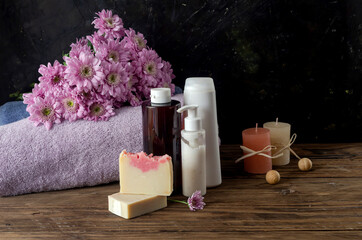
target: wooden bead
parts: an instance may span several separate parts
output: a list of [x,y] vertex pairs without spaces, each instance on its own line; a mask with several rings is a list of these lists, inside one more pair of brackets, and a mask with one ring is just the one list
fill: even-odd
[[277,184],[280,180],[280,175],[278,171],[274,170],[269,170],[266,175],[266,181],[270,184]]
[[312,167],[312,161],[308,158],[303,158],[299,160],[298,165],[299,169],[302,171],[309,171]]

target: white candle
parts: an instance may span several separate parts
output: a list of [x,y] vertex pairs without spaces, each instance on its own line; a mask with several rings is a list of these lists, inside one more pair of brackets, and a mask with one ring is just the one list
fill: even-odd
[[[274,150],[272,150],[272,155],[273,155],[289,143],[290,137],[291,125],[287,123],[282,122],[278,122],[278,117],[275,122],[270,122],[264,123],[263,127],[269,129],[270,131],[271,145],[275,146],[278,148]],[[277,158],[272,159],[272,164],[277,166],[289,164],[290,160],[290,152],[289,148],[288,148],[283,151],[283,156],[281,156]]]

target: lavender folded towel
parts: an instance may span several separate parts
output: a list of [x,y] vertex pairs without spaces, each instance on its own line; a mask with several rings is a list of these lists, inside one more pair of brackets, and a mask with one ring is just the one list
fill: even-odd
[[[36,127],[26,118],[0,127],[0,196],[8,196],[29,193],[63,189],[101,184],[107,183],[118,180],[118,156],[123,149],[133,152],[143,151],[142,136],[142,114],[141,107],[124,107],[117,110],[117,114],[106,121],[95,122],[80,120],[72,123],[68,122],[54,125],[50,132],[43,127]],[[181,101],[183,94],[178,94],[172,98]]]

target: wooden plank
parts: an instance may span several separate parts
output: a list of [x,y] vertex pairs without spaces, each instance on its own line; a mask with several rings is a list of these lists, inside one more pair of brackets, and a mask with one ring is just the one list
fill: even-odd
[[[205,227],[198,222],[207,222],[211,225],[206,227],[210,232],[227,231],[241,231],[310,230],[328,229],[339,230],[362,230],[362,214],[361,193],[358,189],[358,184],[353,184],[354,179],[336,179],[335,184],[330,184],[319,178],[315,179],[310,178],[306,179],[296,179],[291,183],[284,183],[273,186],[264,183],[263,179],[240,179],[241,184],[227,179],[219,188],[211,189],[205,198],[207,206],[203,211],[193,212],[189,211],[186,205],[175,203],[170,203],[168,208],[131,220],[125,220],[111,214],[107,210],[106,196],[118,190],[118,185],[114,184],[101,187],[95,193],[93,188],[53,192],[57,195],[62,195],[62,198],[49,198],[49,202],[39,195],[48,195],[49,193],[32,194],[27,196],[38,196],[38,198],[28,200],[26,196],[13,197],[19,199],[7,198],[8,202],[1,201],[0,210],[4,217],[0,218],[0,231],[7,230],[22,232],[26,229],[41,231],[64,229],[75,231],[79,228],[85,231],[102,231],[108,229],[118,228],[120,223],[129,231],[140,229],[147,232],[157,231],[161,225],[170,231],[177,231],[182,228],[192,232],[204,231]],[[184,197],[173,197],[180,200]],[[98,223],[101,218],[103,223]],[[347,192],[350,193],[346,199]]]
[[10,233],[6,232],[1,234],[3,239],[17,239],[21,238],[32,239],[93,239],[97,240],[102,239],[161,239],[169,238],[176,239],[203,239],[207,236],[213,238],[222,239],[278,239],[289,240],[312,239],[339,239],[343,240],[348,239],[361,239],[362,235],[362,231],[302,231],[298,232],[292,231],[276,231],[271,233],[265,232],[252,232],[248,231],[230,232],[185,232],[181,231],[177,232],[160,232],[146,233],[140,232],[136,233],[123,231],[123,232],[116,230],[112,232],[102,232],[98,233],[90,232],[92,233],[86,232],[81,234],[77,233],[60,232],[38,233]]
[[[289,165],[283,166],[274,166],[273,169],[279,171],[282,176],[289,178],[306,178],[311,177],[328,178],[349,177],[360,178],[362,174],[362,143],[349,143],[345,144],[300,144],[293,145],[293,148],[298,155],[303,158],[304,157],[310,158],[313,162],[313,169],[306,173],[299,170],[297,165],[298,159],[291,155],[291,161]],[[238,157],[242,156],[242,151],[238,145],[226,145],[221,147],[223,178],[263,178],[265,175],[256,175],[250,174],[243,172],[243,163],[234,164],[234,162]]]
[[[0,238],[10,239],[19,237],[34,238],[67,238],[106,239],[118,236],[130,238],[190,238],[218,237],[254,239],[267,238],[299,239],[307,237],[311,239],[332,237],[338,239],[359,239],[362,235],[362,169],[362,144],[304,144],[295,146],[296,151],[313,159],[314,165],[313,171],[301,172],[296,169],[296,160],[287,166],[279,167],[282,178],[278,185],[270,185],[265,182],[264,175],[252,175],[244,173],[241,166],[233,162],[240,152],[237,145],[225,146],[221,148],[223,176],[223,185],[209,190],[205,198],[207,205],[203,211],[190,212],[186,205],[170,202],[168,208],[130,220],[123,219],[107,212],[107,196],[119,190],[118,182],[101,186],[0,198]],[[172,196],[173,199],[186,200],[183,196]]]
[[[342,201],[345,203],[360,203],[362,199],[361,183],[353,178],[340,178],[332,179],[328,178],[282,179],[280,183],[276,185],[268,185],[263,178],[261,179],[225,179],[222,185],[217,188],[209,189],[205,199],[208,203],[221,203],[225,202],[230,203],[241,201],[252,201],[253,205],[265,204],[272,205],[278,205],[285,204],[280,201],[288,201],[287,204],[305,204],[309,203],[330,204],[336,204]],[[118,191],[118,183],[108,185],[44,193],[23,195],[19,196],[2,198],[0,200],[0,209],[4,209],[3,211],[19,208],[35,208],[39,206],[43,208],[55,208],[53,207],[68,208],[78,207],[87,208],[92,208],[98,206],[107,207],[107,196]],[[185,197],[171,197],[185,201]]]

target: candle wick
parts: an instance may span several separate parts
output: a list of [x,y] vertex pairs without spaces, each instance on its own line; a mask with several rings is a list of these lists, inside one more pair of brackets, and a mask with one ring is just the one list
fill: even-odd
[[276,125],[278,125],[278,118],[276,118]]

